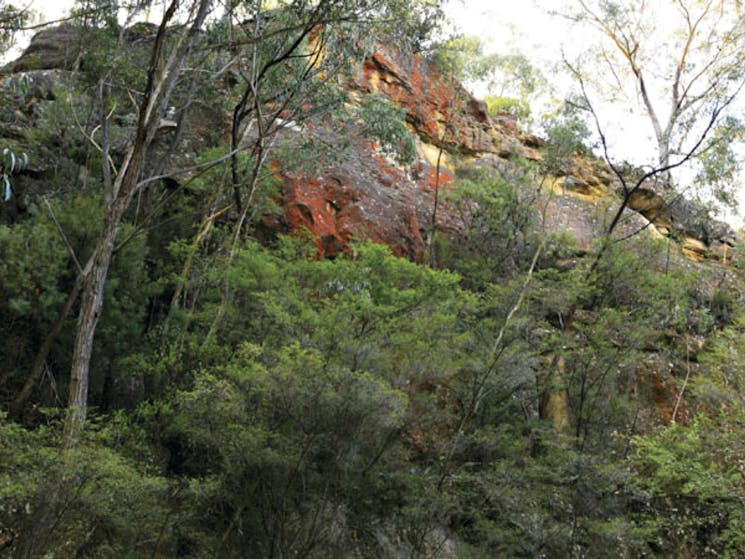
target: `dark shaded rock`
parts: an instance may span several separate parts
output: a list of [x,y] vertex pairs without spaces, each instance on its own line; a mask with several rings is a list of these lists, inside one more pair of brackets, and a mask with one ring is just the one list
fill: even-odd
[[468,103],[469,109],[470,114],[475,118],[477,122],[484,123],[489,122],[489,118],[488,109],[486,102],[482,100],[471,98]]
[[81,54],[80,28],[70,25],[62,25],[44,29],[33,36],[29,45],[19,58],[5,66],[1,71],[5,73],[15,73],[33,70],[54,69],[72,69]]
[[523,144],[528,147],[537,149],[543,147],[544,141],[539,137],[533,134],[525,134],[520,136],[520,139]]

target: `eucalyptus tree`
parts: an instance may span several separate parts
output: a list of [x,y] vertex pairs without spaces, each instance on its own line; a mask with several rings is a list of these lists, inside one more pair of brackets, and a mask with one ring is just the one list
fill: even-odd
[[[387,33],[391,40],[406,40],[415,45],[423,44],[439,9],[438,0],[420,0],[413,4],[399,0],[293,0],[269,4],[259,0],[233,2],[218,7],[210,0],[171,0],[165,7],[161,21],[150,47],[144,90],[137,93],[139,99],[134,125],[121,161],[113,161],[108,129],[111,111],[101,110],[101,174],[104,187],[104,224],[90,258],[81,268],[82,288],[71,370],[65,436],[67,447],[75,446],[85,420],[91,358],[96,327],[102,309],[104,289],[119,227],[134,197],[156,181],[160,175],[149,176],[152,143],[189,65],[205,64],[205,52],[232,54],[221,69],[211,75],[216,80],[231,70],[237,78],[238,98],[232,113],[230,151],[220,159],[233,159],[235,202],[239,215],[235,236],[236,240],[253,201],[259,174],[282,127],[339,105],[325,101],[342,74],[371,44],[370,39],[376,32]],[[246,181],[238,170],[236,154],[247,151],[250,163]],[[98,81],[100,105],[106,106],[106,79]],[[148,2],[137,2],[133,9],[142,9]]]
[[[588,45],[594,29],[600,39],[574,60],[563,52],[564,62],[579,89],[579,95],[568,100],[571,108],[587,113],[599,136],[604,159],[615,176],[621,200],[604,226],[598,245],[583,274],[583,282],[598,289],[599,278],[614,256],[613,243],[635,235],[640,229],[620,237],[615,234],[636,194],[653,183],[658,185],[668,207],[681,195],[669,189],[673,186],[672,170],[697,164],[705,169],[699,176],[719,178],[713,170],[718,166],[732,175],[737,165],[731,146],[740,127],[735,110],[737,100],[745,83],[745,21],[740,0],[676,0],[670,3],[659,0],[569,0],[559,13],[581,26]],[[600,107],[603,101],[627,114],[640,108],[652,131],[656,145],[647,161],[634,161],[639,167],[634,171],[616,162],[611,151],[609,137],[614,131],[605,121],[607,114]],[[561,329],[568,330],[582,302],[577,296],[570,305]],[[551,390],[549,396],[567,401],[567,389]],[[554,376],[560,377],[564,368],[556,366]],[[586,395],[583,388],[579,400],[581,404]],[[581,405],[577,415],[582,419]]]
[[741,0],[676,0],[672,3],[653,0],[626,0],[622,2],[602,0],[577,0],[571,4],[577,8],[569,17],[598,31],[602,41],[592,53],[594,68],[591,73],[581,68],[586,82],[598,85],[616,103],[622,102],[629,108],[640,108],[651,126],[657,146],[657,167],[665,170],[693,150],[705,148],[706,144],[697,141],[707,134],[727,115],[726,109],[741,91],[745,77],[745,15]]
[[[130,137],[122,160],[114,168],[109,153],[106,117],[103,122],[104,138],[102,165],[104,192],[103,226],[91,255],[80,272],[82,280],[82,292],[72,359],[65,431],[65,447],[74,447],[82,430],[86,415],[90,363],[96,326],[102,310],[105,284],[115,246],[115,240],[123,218],[135,194],[146,185],[141,178],[153,140],[185,63],[193,49],[212,6],[211,0],[194,0],[182,6],[180,0],[171,0],[164,12],[150,52],[145,89],[142,93],[137,112],[135,128]],[[185,8],[186,30],[172,44],[167,41],[167,32],[181,6]]]

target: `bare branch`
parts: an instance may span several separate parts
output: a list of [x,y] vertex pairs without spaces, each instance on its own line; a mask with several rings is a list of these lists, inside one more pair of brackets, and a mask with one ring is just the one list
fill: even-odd
[[66,247],[80,275],[83,275],[83,269],[71,244],[69,241],[50,204],[46,197],[42,197],[43,200],[62,240]]

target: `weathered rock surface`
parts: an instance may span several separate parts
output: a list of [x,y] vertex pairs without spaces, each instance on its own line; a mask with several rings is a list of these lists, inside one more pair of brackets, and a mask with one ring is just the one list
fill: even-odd
[[[454,175],[448,168],[441,168],[438,176],[435,166],[429,164],[423,154],[417,163],[407,168],[401,168],[377,153],[374,146],[358,137],[341,160],[321,166],[314,175],[276,169],[282,181],[282,203],[284,214],[280,221],[284,230],[308,229],[317,240],[319,254],[333,256],[347,249],[351,240],[366,239],[387,244],[395,254],[417,261],[423,261],[429,234],[431,235],[436,191],[442,192],[452,182]],[[437,230],[456,233],[459,227],[451,215],[440,207],[435,218]]]
[[[338,131],[334,123],[320,122],[302,133],[328,140],[342,133],[350,137],[351,148],[338,160],[321,161],[311,174],[275,167],[274,172],[282,181],[281,196],[282,217],[265,219],[265,225],[286,231],[308,229],[317,240],[319,253],[330,257],[348,249],[351,240],[364,238],[388,244],[396,254],[420,261],[424,258],[433,220],[438,230],[457,235],[459,222],[442,203],[434,216],[435,196],[446,190],[455,177],[451,162],[455,156],[477,166],[503,170],[515,156],[540,161],[542,140],[532,135],[521,135],[514,118],[508,115],[489,116],[485,103],[470,96],[459,83],[441,74],[437,67],[418,56],[404,56],[392,47],[380,46],[374,54],[366,58],[356,78],[348,85],[356,97],[376,92],[407,110],[407,122],[417,141],[417,162],[404,168],[386,159],[372,143],[355,136],[351,130]],[[694,205],[682,198],[645,184],[631,199],[629,211],[617,233],[620,237],[641,230],[681,239],[683,251],[691,257],[729,259],[737,238],[727,225],[700,218]],[[602,161],[577,158],[570,172],[556,180],[546,216],[548,230],[567,230],[575,235],[581,248],[589,250],[593,240],[603,233],[610,212],[617,207],[619,182]],[[4,142],[22,148],[33,143],[26,137],[43,103],[55,103],[50,80],[71,79],[80,62],[80,31],[74,27],[65,25],[40,31],[20,58],[1,70],[7,74],[27,73],[33,80],[38,94],[30,96],[15,120],[1,124],[0,133]],[[210,107],[196,107],[181,120],[184,130],[181,151],[169,168],[191,162],[199,151],[217,144],[223,139],[226,117]],[[31,168],[18,182],[42,182],[52,158],[40,152],[31,158]],[[151,27],[141,25],[128,32],[133,45],[148,40]]]
[[728,224],[711,218],[692,202],[680,194],[663,187],[654,182],[649,181],[631,195],[629,206],[655,224],[660,231],[667,235],[672,233],[683,241],[683,248],[697,255],[718,257],[719,253],[725,253],[737,243],[736,233]]
[[79,28],[71,25],[60,25],[60,26],[44,29],[35,34],[29,45],[19,58],[2,68],[3,73],[15,73],[33,70],[56,69],[72,69],[81,51],[81,34]]

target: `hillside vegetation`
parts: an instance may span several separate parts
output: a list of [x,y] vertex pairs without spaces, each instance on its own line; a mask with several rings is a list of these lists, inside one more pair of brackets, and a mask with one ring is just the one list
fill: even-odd
[[470,97],[427,48],[436,6],[428,2],[289,2],[210,17],[210,1],[188,2],[159,25],[120,26],[103,12],[83,10],[73,23],[40,31],[25,54],[5,67],[0,99],[1,186],[6,188],[0,216],[0,557],[484,558],[745,557],[745,308],[739,241],[728,227],[705,218],[686,200],[665,201],[652,176],[624,199],[625,179],[632,185],[641,171],[627,167],[620,178],[583,143],[587,129],[572,115],[558,115],[541,138],[519,132],[514,116]]

